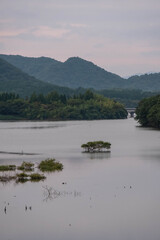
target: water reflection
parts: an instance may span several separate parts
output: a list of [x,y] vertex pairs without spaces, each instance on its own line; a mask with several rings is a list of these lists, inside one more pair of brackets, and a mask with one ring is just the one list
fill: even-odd
[[[160,132],[155,130],[136,127],[137,123],[132,119],[125,120],[56,122],[36,122],[10,122],[12,123],[0,122],[0,141],[1,151],[18,153],[23,149],[25,153],[37,153],[40,155],[9,155],[1,153],[0,158],[1,164],[14,164],[18,165],[25,160],[28,161],[38,162],[48,157],[55,157],[55,159],[63,163],[64,167],[63,171],[47,175],[45,182],[33,183],[17,184],[10,182],[4,185],[0,182],[0,207],[1,211],[0,218],[1,227],[0,232],[0,239],[6,240],[10,239],[23,240],[33,239],[60,240],[107,240],[105,239],[114,240],[160,240],[160,211],[159,207],[160,195],[160,190],[159,186],[160,178],[160,152],[159,148]],[[85,142],[91,141],[101,139],[112,143],[111,153],[82,153],[81,145]],[[45,185],[52,189],[50,194],[42,187]],[[5,205],[7,214],[5,214]],[[27,211],[24,210],[27,205]],[[6,205],[9,201],[10,205]]]
[[107,159],[111,157],[111,152],[99,152],[95,153],[97,152],[90,153],[86,152],[88,153],[84,152],[83,151],[83,155],[85,158],[94,159],[98,159],[96,160],[101,159]]
[[0,128],[1,129],[15,130],[28,129],[50,129],[55,128],[64,127],[67,125],[63,124],[65,125],[50,125],[36,126],[31,126],[33,125],[29,126],[20,126],[22,127],[18,126],[10,127],[6,127]]
[[4,151],[0,151],[0,154],[10,154],[13,155],[11,154],[16,155],[40,155],[37,153],[29,153],[23,152],[23,150],[20,152],[14,152]]
[[81,196],[81,192],[75,191],[77,190],[72,191],[58,190],[52,187],[45,185],[47,186],[42,186],[44,190],[43,189],[43,194],[44,198],[43,201],[45,201],[45,202],[53,200],[58,198],[63,197],[73,196],[75,199],[75,197],[79,197]]

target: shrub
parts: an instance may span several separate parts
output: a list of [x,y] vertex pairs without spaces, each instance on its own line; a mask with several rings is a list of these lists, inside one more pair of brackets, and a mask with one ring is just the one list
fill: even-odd
[[37,181],[44,180],[46,177],[45,176],[38,173],[34,173],[30,175],[30,180],[33,181]]
[[27,178],[29,175],[23,172],[24,173],[17,174],[17,177],[20,178]]
[[12,171],[16,170],[16,166],[14,165],[1,165],[0,167],[0,171]]
[[47,159],[43,161],[39,164],[38,168],[43,172],[46,171],[50,172],[52,171],[57,171],[55,170],[60,171],[63,169],[63,165],[60,163],[55,161],[55,159]]
[[17,167],[18,170],[27,171],[33,171],[34,169],[33,168],[34,164],[30,162],[24,162],[20,165],[22,166]]
[[17,182],[25,182],[29,180],[28,177],[30,176],[28,175],[27,174],[23,172],[24,173],[17,174]]

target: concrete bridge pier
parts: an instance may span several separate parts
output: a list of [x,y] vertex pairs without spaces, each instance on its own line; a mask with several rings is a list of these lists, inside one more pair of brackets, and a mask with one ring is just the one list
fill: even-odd
[[128,117],[133,118],[135,117],[135,112],[136,108],[126,108],[126,109],[128,113]]

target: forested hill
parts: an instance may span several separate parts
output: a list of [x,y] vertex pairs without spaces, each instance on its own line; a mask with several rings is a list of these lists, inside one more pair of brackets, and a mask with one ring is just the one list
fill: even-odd
[[145,74],[140,76],[133,76],[127,79],[124,79],[117,75],[109,72],[97,66],[91,62],[85,60],[78,57],[73,57],[64,62],[57,61],[53,59],[45,57],[36,58],[28,57],[24,57],[16,55],[5,55],[1,54],[0,57],[4,59],[18,68],[30,75],[40,80],[51,83],[56,85],[63,86],[71,88],[76,88],[80,87],[87,88],[93,88],[98,90],[103,89],[140,89],[144,91],[160,91],[160,73],[149,74]]
[[146,74],[138,76],[136,75],[129,78],[128,77],[129,87],[132,89],[137,89],[137,88],[141,89],[145,91],[159,91],[160,89],[160,73],[152,73],[150,74]]
[[36,79],[23,72],[9,63],[2,59],[0,59],[0,92],[13,92],[23,97],[28,96],[30,96],[33,92],[46,94],[50,92],[51,91],[57,91],[62,94],[70,95],[73,91],[73,90],[66,88],[53,85]]
[[4,59],[15,66],[19,68],[23,71],[32,76],[43,81],[55,84],[60,86],[64,86],[72,88],[76,88],[80,87],[87,88],[101,89],[108,88],[114,88],[114,87],[118,88],[122,87],[124,82],[126,81],[119,76],[115,74],[108,72],[101,68],[95,65],[91,62],[84,60],[78,57],[69,58],[68,60],[63,63],[52,59],[43,57],[37,58],[31,58],[13,55],[0,55],[0,57]]

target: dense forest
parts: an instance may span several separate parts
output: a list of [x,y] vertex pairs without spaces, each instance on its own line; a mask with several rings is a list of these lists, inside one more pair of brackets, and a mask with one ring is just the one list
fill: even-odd
[[80,94],[69,97],[63,94],[59,94],[56,92],[51,92],[46,95],[33,93],[29,98],[23,99],[19,97],[19,95],[12,93],[0,93],[0,119],[7,120],[41,120],[82,120],[105,119],[122,119],[127,118],[127,112],[124,108],[123,105],[115,101],[96,94],[88,90],[84,94]]
[[146,127],[150,127],[159,128],[160,130],[160,95],[156,95],[158,96],[149,97],[151,98],[146,98],[140,101],[136,110],[136,118],[141,125]]
[[103,89],[105,90],[98,91],[96,92],[108,98],[110,98],[122,103],[126,107],[130,108],[134,108],[137,107],[138,104],[141,99],[149,97],[156,95],[158,94],[154,92],[143,92],[142,90],[134,89]]

